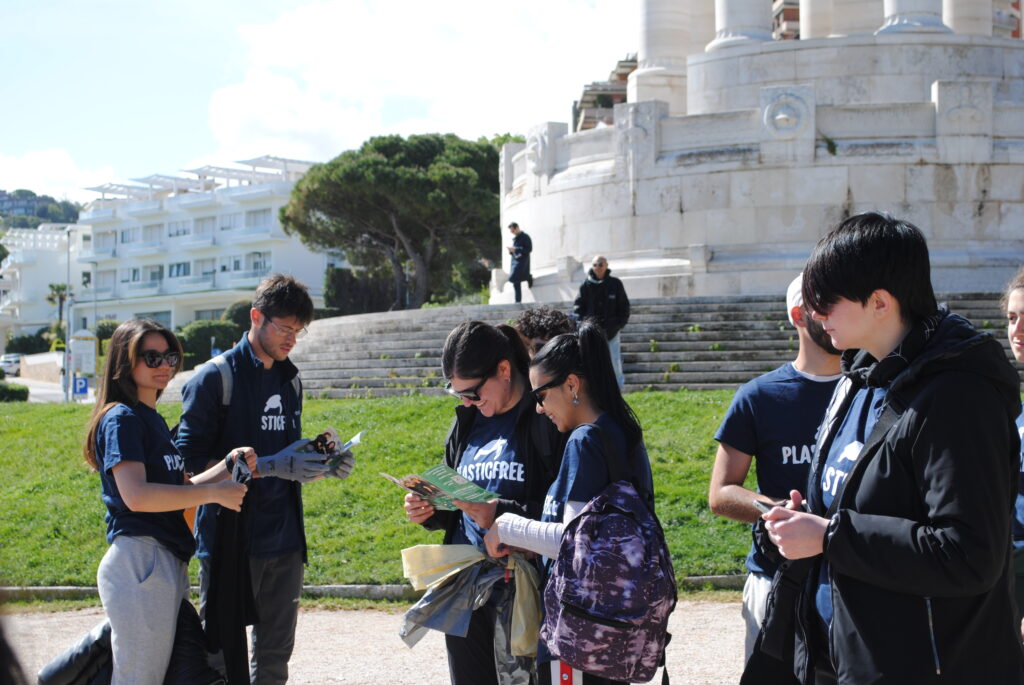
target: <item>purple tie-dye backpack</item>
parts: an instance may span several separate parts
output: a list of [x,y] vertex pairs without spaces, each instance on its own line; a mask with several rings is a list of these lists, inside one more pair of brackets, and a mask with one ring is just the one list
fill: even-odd
[[[567,524],[544,591],[544,621],[539,635],[553,656],[581,671],[609,679],[637,683],[650,681],[664,661],[665,648],[670,638],[667,630],[669,617],[677,602],[677,586],[669,552],[660,523],[648,502],[628,480],[616,480],[588,503],[577,517]],[[662,683],[668,683],[667,674],[663,673]]]

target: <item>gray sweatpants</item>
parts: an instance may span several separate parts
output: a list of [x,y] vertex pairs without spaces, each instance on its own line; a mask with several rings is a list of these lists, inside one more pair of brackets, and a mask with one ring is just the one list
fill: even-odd
[[[250,557],[249,561],[254,597],[260,621],[252,628],[251,643],[250,675],[253,685],[282,685],[288,681],[288,664],[293,650],[298,611],[304,576],[304,565],[301,551],[282,556],[263,558]],[[200,562],[199,574],[200,588],[200,613],[204,620],[207,594],[210,582],[210,560],[204,557]],[[210,657],[210,664],[223,670],[223,658],[221,652]]]
[[187,596],[188,588],[187,565],[153,537],[134,537],[122,535],[115,538],[99,565],[97,576],[99,594],[112,629],[111,638],[113,661],[112,685],[160,685],[164,679],[174,642],[177,618],[181,600]]

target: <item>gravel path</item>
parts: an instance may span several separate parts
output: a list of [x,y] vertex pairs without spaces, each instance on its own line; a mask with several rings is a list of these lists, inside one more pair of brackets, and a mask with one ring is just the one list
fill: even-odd
[[[399,684],[442,685],[449,682],[442,635],[432,631],[411,651],[397,636],[401,615],[376,611],[314,610],[300,611],[297,633],[297,646],[291,662],[291,683],[316,685],[334,683],[369,685],[385,682]],[[685,685],[716,685],[738,682],[742,666],[743,627],[739,604],[702,601],[681,601],[669,622],[673,636],[667,659],[673,683]],[[3,616],[4,629],[27,673],[32,674],[102,619],[102,610],[91,609],[70,612],[15,614]]]

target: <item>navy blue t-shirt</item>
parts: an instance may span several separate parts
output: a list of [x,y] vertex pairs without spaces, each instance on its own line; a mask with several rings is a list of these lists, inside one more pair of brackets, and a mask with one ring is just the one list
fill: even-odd
[[[522,453],[517,444],[516,429],[519,412],[514,408],[509,411],[489,417],[477,414],[467,439],[467,443],[456,470],[464,477],[485,489],[498,494],[503,498],[521,501],[526,498],[526,476]],[[457,544],[471,544],[484,549],[483,538],[486,532],[477,525],[467,514],[463,513],[454,533],[453,542]]]
[[172,485],[184,485],[184,462],[172,440],[166,422],[157,411],[140,402],[134,408],[119,402],[108,410],[101,419],[96,433],[96,454],[100,472],[103,501],[107,508],[107,540],[109,544],[119,535],[138,537],[148,536],[154,538],[186,563],[195,552],[195,542],[181,510],[165,512],[136,512],[129,509],[122,499],[113,474],[113,468],[124,462],[139,462],[144,464],[147,482]]
[[1015,517],[1013,525],[1013,534],[1014,546],[1017,548],[1024,548],[1024,407],[1022,407],[1022,412],[1016,422],[1021,439],[1021,451],[1020,472],[1018,476],[1018,493],[1015,504]]
[[[840,375],[821,380],[811,379],[797,371],[791,362],[746,383],[738,390],[715,436],[716,440],[753,457],[757,479],[757,491],[773,498],[786,499],[793,488],[805,495],[809,471],[814,454],[817,431]],[[753,573],[773,575],[777,568],[753,542],[746,560],[746,568]]]
[[[887,388],[861,388],[855,394],[830,447],[818,487],[825,510],[830,507],[856,462],[883,409]],[[829,564],[823,560],[820,571],[816,602],[818,612],[826,626],[830,625],[832,617],[831,593],[829,579]]]
[[[255,557],[275,557],[301,550],[303,545],[303,534],[292,482],[282,478],[259,478],[250,482],[249,487],[255,493],[255,497],[249,496],[246,501],[257,504],[248,511],[251,518],[250,556]],[[276,364],[268,369],[263,367],[259,372],[260,395],[257,399],[261,411],[259,429],[254,446],[260,456],[272,455],[292,443],[288,438],[289,426],[299,421],[299,415],[287,416],[281,394],[289,390],[290,384],[283,381],[280,365]]]

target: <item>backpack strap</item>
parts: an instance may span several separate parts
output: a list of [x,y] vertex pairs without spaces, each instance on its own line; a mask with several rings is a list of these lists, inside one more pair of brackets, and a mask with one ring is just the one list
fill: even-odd
[[222,354],[218,354],[209,361],[217,367],[220,374],[222,382],[222,398],[221,402],[222,406],[226,407],[230,405],[233,388],[233,373],[227,358]]

